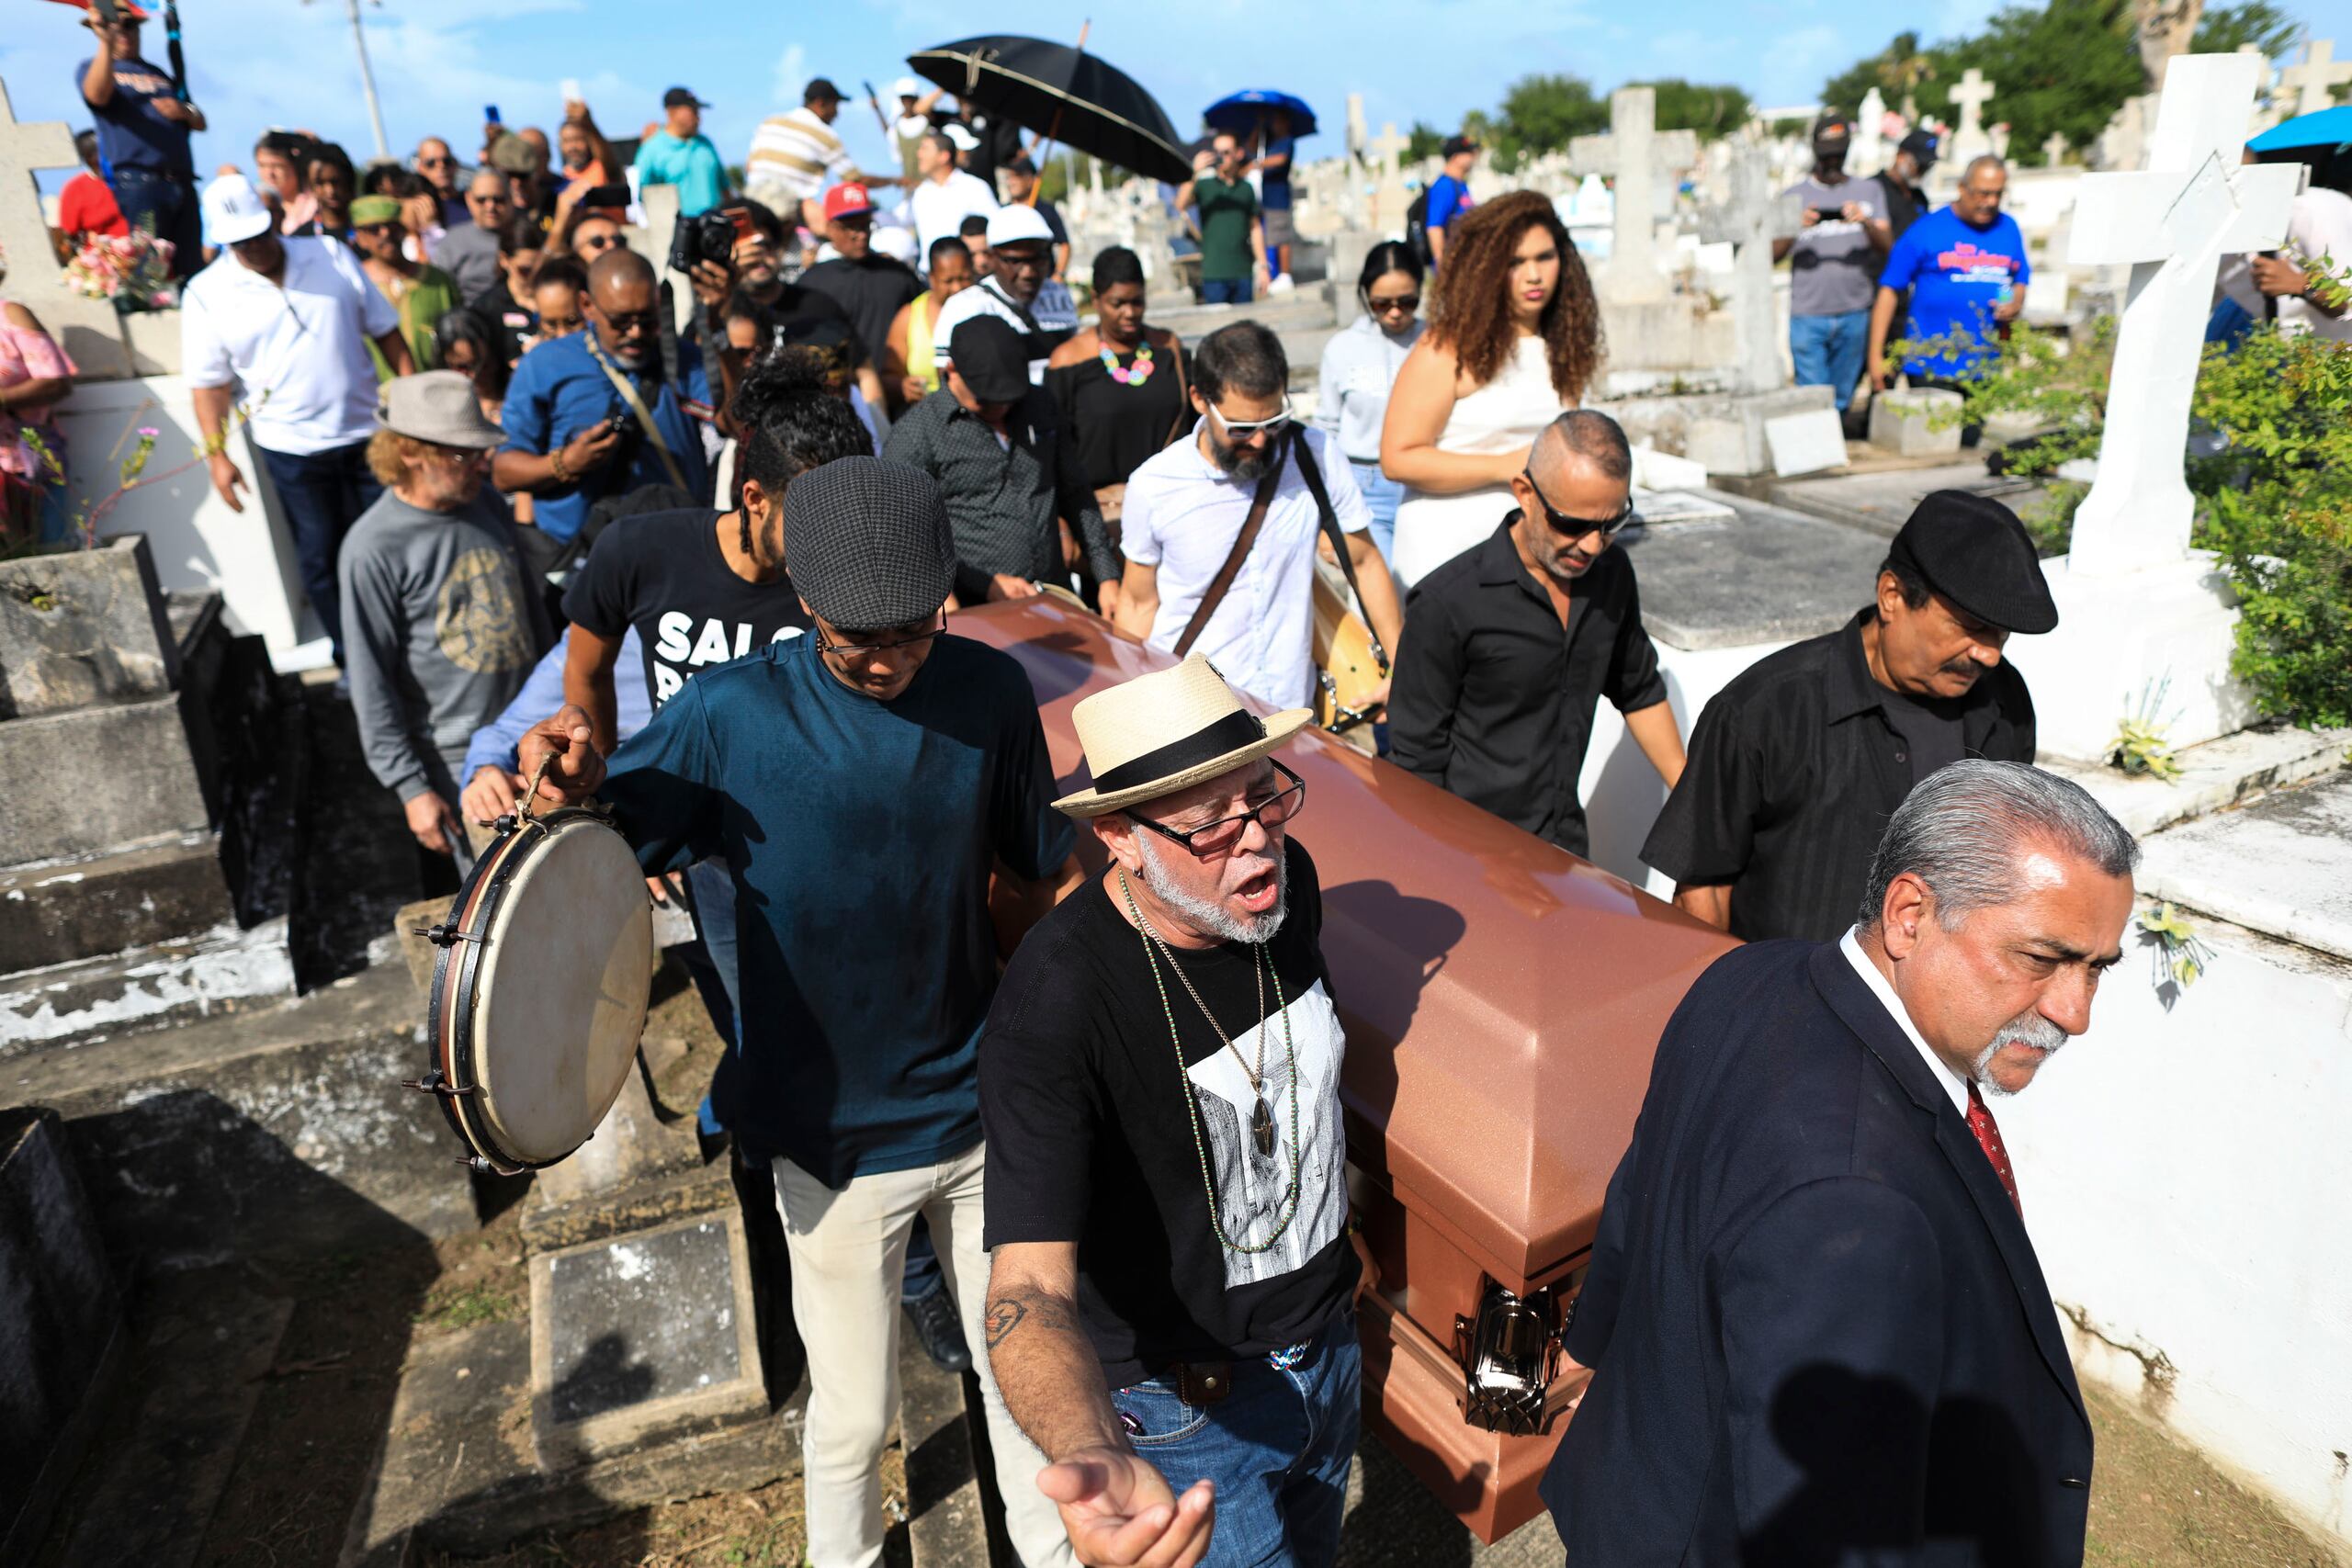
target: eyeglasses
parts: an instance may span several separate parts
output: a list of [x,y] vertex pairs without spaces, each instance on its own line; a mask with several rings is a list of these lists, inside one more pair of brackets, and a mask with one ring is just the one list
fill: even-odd
[[447,155],[435,157],[421,157],[416,160],[417,165],[422,168],[444,167],[449,165],[453,161],[452,157]]
[[1422,300],[1418,293],[1393,297],[1369,297],[1367,300],[1368,307],[1374,313],[1386,313],[1396,311],[1411,314],[1418,311]]
[[1238,844],[1250,821],[1258,821],[1271,835],[1298,815],[1303,807],[1306,787],[1303,780],[1277,761],[1272,765],[1289,784],[1261,804],[1248,811],[1188,830],[1174,829],[1132,811],[1127,815],[1137,825],[1178,843],[1197,858],[1206,858],[1227,852]]
[[939,618],[939,624],[929,630],[912,637],[877,643],[838,644],[831,642],[820,629],[814,634],[820,652],[854,660],[868,660],[893,653],[922,648],[945,632],[945,617],[943,611]]
[[653,333],[660,331],[660,319],[657,310],[649,310],[627,313],[603,313],[603,321],[615,336],[627,337],[639,333]]
[[576,235],[573,243],[574,249],[596,252],[621,245],[624,240],[618,232],[607,234],[585,234]]
[[1253,421],[1238,421],[1229,419],[1212,404],[1209,411],[1228,437],[1238,440],[1247,440],[1261,433],[1279,434],[1294,418],[1292,400],[1285,394],[1281,412],[1270,418]]
[[1560,512],[1553,507],[1533,478],[1531,468],[1523,470],[1523,476],[1535,494],[1549,525],[1566,537],[1577,538],[1597,532],[1606,538],[1613,538],[1637,519],[1638,515],[1633,505],[1630,495],[1623,508],[1611,518],[1600,520],[1577,518]]
[[1009,249],[1002,246],[993,247],[993,253],[1002,265],[1020,270],[1037,270],[1048,268],[1051,264],[1050,256],[1043,251]]

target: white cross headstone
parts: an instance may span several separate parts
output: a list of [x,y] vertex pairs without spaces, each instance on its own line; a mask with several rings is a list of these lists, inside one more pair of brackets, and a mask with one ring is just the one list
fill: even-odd
[[1370,133],[1364,115],[1363,94],[1351,92],[1346,99],[1347,113],[1345,141],[1345,149],[1349,157],[1360,163],[1364,157],[1370,143]]
[[2062,165],[2070,148],[2070,142],[2063,132],[2053,131],[2041,146],[2045,165],[2054,169]]
[[1704,242],[1733,243],[1732,304],[1737,351],[1737,391],[1758,392],[1776,389],[1782,382],[1779,319],[1774,307],[1772,241],[1795,236],[1801,226],[1803,202],[1795,190],[1775,192],[1767,151],[1741,138],[1724,143],[1726,199],[1702,210],[1700,234]]
[[2081,183],[2068,259],[2073,265],[2131,265],[2131,279],[2121,315],[2096,481],[2075,516],[2069,571],[2077,576],[2113,575],[2184,558],[2194,509],[2182,468],[2189,410],[2217,270],[2222,256],[2278,246],[2306,171],[2300,165],[2241,165],[2240,155],[2256,80],[2256,63],[2235,53],[2178,56],[2170,63],[2143,171],[2090,175]]
[[1668,282],[1656,262],[1657,178],[1660,171],[1686,169],[1698,156],[1696,136],[1688,130],[1660,132],[1655,130],[1655,88],[1627,86],[1611,96],[1611,132],[1575,138],[1570,144],[1570,159],[1577,169],[1613,175],[1614,215],[1611,254],[1595,282],[1607,300],[1615,303],[1644,303],[1666,299]]
[[2290,113],[2299,116],[2315,113],[2331,106],[2335,86],[2352,82],[2352,62],[2334,62],[2332,39],[2315,39],[2306,42],[2304,59],[2301,63],[2282,69],[2278,73],[2280,88],[2293,100]]
[[71,127],[62,122],[16,122],[5,86],[0,85],[0,252],[6,252],[8,296],[32,312],[87,378],[125,378],[133,372],[120,321],[110,302],[78,295],[67,286],[63,270],[53,262],[48,224],[35,176],[40,171],[80,168]]
[[1383,232],[1392,234],[1402,231],[1410,200],[1404,180],[1400,158],[1410,144],[1408,138],[1399,134],[1394,122],[1385,122],[1381,135],[1371,141],[1370,149],[1378,161],[1380,173],[1373,201],[1373,226]]
[[1996,91],[1996,85],[1984,79],[1978,68],[1971,67],[1951,89],[1949,96],[1961,114],[1960,123],[1953,134],[1949,156],[1957,167],[1964,168],[1966,161],[1992,151],[1992,143],[1983,123],[1983,107]]
[[1884,128],[1886,107],[1882,91],[1873,85],[1864,96],[1852,128],[1852,137],[1848,166],[1849,172],[1858,175],[1867,175],[1880,172],[1886,160]]

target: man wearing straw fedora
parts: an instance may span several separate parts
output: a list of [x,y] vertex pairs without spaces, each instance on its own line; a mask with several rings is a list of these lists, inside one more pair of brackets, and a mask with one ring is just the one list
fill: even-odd
[[1001,984],[980,1049],[980,1099],[989,1153],[986,1239],[993,1258],[985,1324],[989,1356],[1009,1410],[1052,1462],[1036,1478],[1088,1564],[1330,1564],[1337,1553],[1347,1470],[1358,1438],[1360,1362],[1352,1304],[1361,1273],[1348,1208],[1338,1084],[1345,1045],[1319,947],[1321,908],[1314,863],[1288,832],[1305,801],[1305,784],[1272,755],[1312,716],[1296,708],[1261,720],[1200,655],[1079,703],[1073,718],[1095,782],[1055,805],[1092,829],[1111,863],[1031,931]]

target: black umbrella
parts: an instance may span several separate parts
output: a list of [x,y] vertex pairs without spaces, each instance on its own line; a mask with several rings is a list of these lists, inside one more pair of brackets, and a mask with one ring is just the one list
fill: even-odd
[[1031,38],[1000,35],[972,38],[919,51],[907,57],[910,68],[976,107],[1145,177],[1180,183],[1192,177],[1192,165],[1179,136],[1153,96],[1126,74],[1099,58],[1064,45]]

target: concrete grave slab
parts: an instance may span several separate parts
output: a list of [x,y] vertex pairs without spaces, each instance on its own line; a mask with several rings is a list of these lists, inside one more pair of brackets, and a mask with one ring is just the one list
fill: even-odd
[[0,870],[0,976],[110,955],[234,924],[235,911],[212,835],[200,833],[89,860],[28,869]]
[[2020,513],[2033,505],[2041,492],[2037,480],[1987,474],[1982,457],[1966,457],[1952,464],[1804,479],[1773,485],[1770,498],[1777,504],[1893,538],[1925,496],[1939,490],[1961,490],[1989,497]]
[[1782,415],[1765,421],[1766,436],[1775,473],[1782,479],[1845,467],[1847,452],[1840,418],[1835,411],[1815,409]]
[[1870,404],[1869,440],[1872,446],[1902,456],[1914,457],[1936,453],[1959,454],[1962,431],[1960,414],[1965,400],[1961,393],[1942,389],[1894,389],[1874,394]]
[[[175,1028],[290,994],[296,983],[285,917],[275,917],[245,931],[228,920],[206,930],[108,955],[0,976],[0,1059],[94,1038],[110,1038]],[[112,912],[129,919],[145,919],[148,911],[121,908],[119,898]],[[35,892],[40,878],[85,874],[52,870],[33,874]],[[71,927],[43,934],[50,939],[72,940]]]
[[174,687],[178,650],[145,538],[128,534],[109,539],[95,550],[69,549],[0,561],[0,720],[168,694]]
[[1655,638],[1689,651],[1782,643],[1836,630],[1868,601],[1885,544],[1868,533],[1718,492],[1707,493],[1736,513],[1734,521],[1689,523],[1641,529],[1622,541],[1639,574],[1645,623]]
[[0,799],[9,802],[9,830],[1,854],[12,864],[99,853],[138,842],[181,836],[209,827],[206,793],[192,759],[177,698],[169,694],[135,702],[0,721]]
[[2239,810],[2206,817],[2153,836],[2146,842],[2137,882],[2143,889],[2255,931],[2342,959],[2352,959],[2352,773],[2340,770],[2320,780],[2267,795]]
[[2146,773],[2132,775],[2103,763],[2044,756],[2038,765],[2075,780],[2131,832],[2143,836],[2222,811],[2262,792],[2301,784],[2336,771],[2352,752],[2352,729],[2307,730],[2274,722],[2180,750],[2175,756],[2182,770],[2177,777],[2164,780]]

